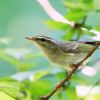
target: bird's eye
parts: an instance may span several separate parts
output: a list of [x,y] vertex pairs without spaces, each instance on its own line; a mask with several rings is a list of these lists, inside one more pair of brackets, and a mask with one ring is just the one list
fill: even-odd
[[45,38],[41,38],[41,41],[44,42],[45,42]]

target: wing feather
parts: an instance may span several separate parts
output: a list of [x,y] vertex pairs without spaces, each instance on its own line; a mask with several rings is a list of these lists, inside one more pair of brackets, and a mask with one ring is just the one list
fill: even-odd
[[62,50],[66,53],[86,53],[90,51],[94,46],[89,44],[81,43],[77,42],[73,41],[75,42],[70,41],[68,42],[63,42],[60,44],[62,48]]

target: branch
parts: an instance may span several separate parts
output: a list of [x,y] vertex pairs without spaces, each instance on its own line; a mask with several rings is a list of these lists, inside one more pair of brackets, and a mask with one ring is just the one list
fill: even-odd
[[[80,38],[83,32],[81,31],[83,30],[79,30],[77,33],[77,37],[76,37],[75,41],[78,41]],[[83,26],[85,24],[87,17],[88,16],[85,16],[82,21],[80,25],[81,26]]]
[[[70,21],[62,16],[60,13],[55,10],[49,2],[48,0],[37,0],[39,3],[43,8],[48,15],[54,20],[60,22],[65,23],[71,26],[71,27],[75,27],[76,23],[72,21]],[[79,27],[81,30],[88,31],[95,34],[96,36],[93,37],[94,40],[100,41],[100,31],[98,31],[91,29],[89,30],[83,27]]]
[[48,15],[54,20],[56,21],[65,23],[71,25],[73,27],[74,26],[74,22],[72,22],[66,19],[55,10],[49,2],[48,0],[37,0],[43,8]]
[[[83,60],[76,64],[73,64],[69,67],[73,67],[73,69],[71,73],[63,80],[61,82],[59,88],[60,88],[66,83],[64,82],[68,82],[73,74],[78,68],[79,66],[83,64],[83,62],[89,58],[94,52],[98,47],[99,45],[100,47],[100,42],[96,42],[96,46],[89,52]],[[41,100],[47,100],[58,91],[58,88],[54,88],[54,89],[49,95],[40,97]]]
[[[72,21],[70,21],[64,18],[60,13],[55,10],[49,2],[48,0],[37,0],[43,8],[48,15],[54,20],[60,22],[65,23],[69,25],[74,28],[77,28],[78,25],[78,24]],[[66,82],[68,82],[71,78],[71,77],[73,74],[84,61],[88,59],[86,58],[89,58],[94,52],[98,47],[99,45],[100,47],[100,42],[95,43],[97,44],[87,55],[82,61],[76,64],[73,64],[69,67],[73,67],[73,69],[71,73],[63,80],[61,82],[59,88],[63,86],[65,83]],[[89,30],[81,26],[81,28],[79,25],[78,29],[85,30],[83,31],[88,31],[93,33],[97,35],[92,38],[95,40],[96,40],[100,41],[100,32],[92,29]],[[47,96],[43,96],[39,99],[43,100],[47,100],[58,91],[58,89],[56,86],[53,91],[49,94]]]

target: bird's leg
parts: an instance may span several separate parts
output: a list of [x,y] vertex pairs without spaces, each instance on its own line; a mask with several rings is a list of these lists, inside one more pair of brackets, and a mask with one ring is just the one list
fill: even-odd
[[[81,65],[82,65],[82,63],[87,59],[83,59],[83,60],[76,64],[70,64],[70,68],[68,70],[68,74],[64,80],[62,80],[56,84],[56,89],[59,90],[62,86],[62,85],[65,81],[67,77],[71,75],[74,71],[76,71],[77,68]],[[70,81],[71,76],[69,79]]]
[[85,60],[91,56],[98,47],[99,45],[100,47],[100,41],[98,42],[96,42],[96,46],[91,50],[83,60],[76,64],[73,64],[71,65],[73,68],[72,72],[70,73],[69,74],[65,79],[60,82],[60,86],[59,84],[58,87],[54,88],[52,92],[51,90],[51,93],[46,96],[43,96],[39,99],[43,100],[47,100],[56,92],[57,92],[60,87],[63,87],[61,86],[65,84],[64,83],[69,81],[74,73],[81,64],[82,66],[82,64]]
[[96,41],[96,46],[85,56],[87,57],[83,57],[85,58],[79,62],[75,64],[71,64],[71,68],[74,70],[78,68],[79,66],[83,64],[83,62],[89,58],[98,47],[99,45],[100,47],[100,41],[98,41],[97,43]]
[[77,67],[77,65],[75,64],[70,64],[71,70],[75,70]]

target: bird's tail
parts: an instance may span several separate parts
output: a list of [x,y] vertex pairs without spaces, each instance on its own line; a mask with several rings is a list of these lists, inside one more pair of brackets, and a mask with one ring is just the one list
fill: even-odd
[[91,42],[85,42],[85,44],[88,44],[94,46],[98,43],[99,45],[97,49],[100,49],[100,41],[95,41]]
[[100,47],[100,41],[94,41],[92,42],[85,42],[85,44],[93,45],[94,46],[98,43]]

